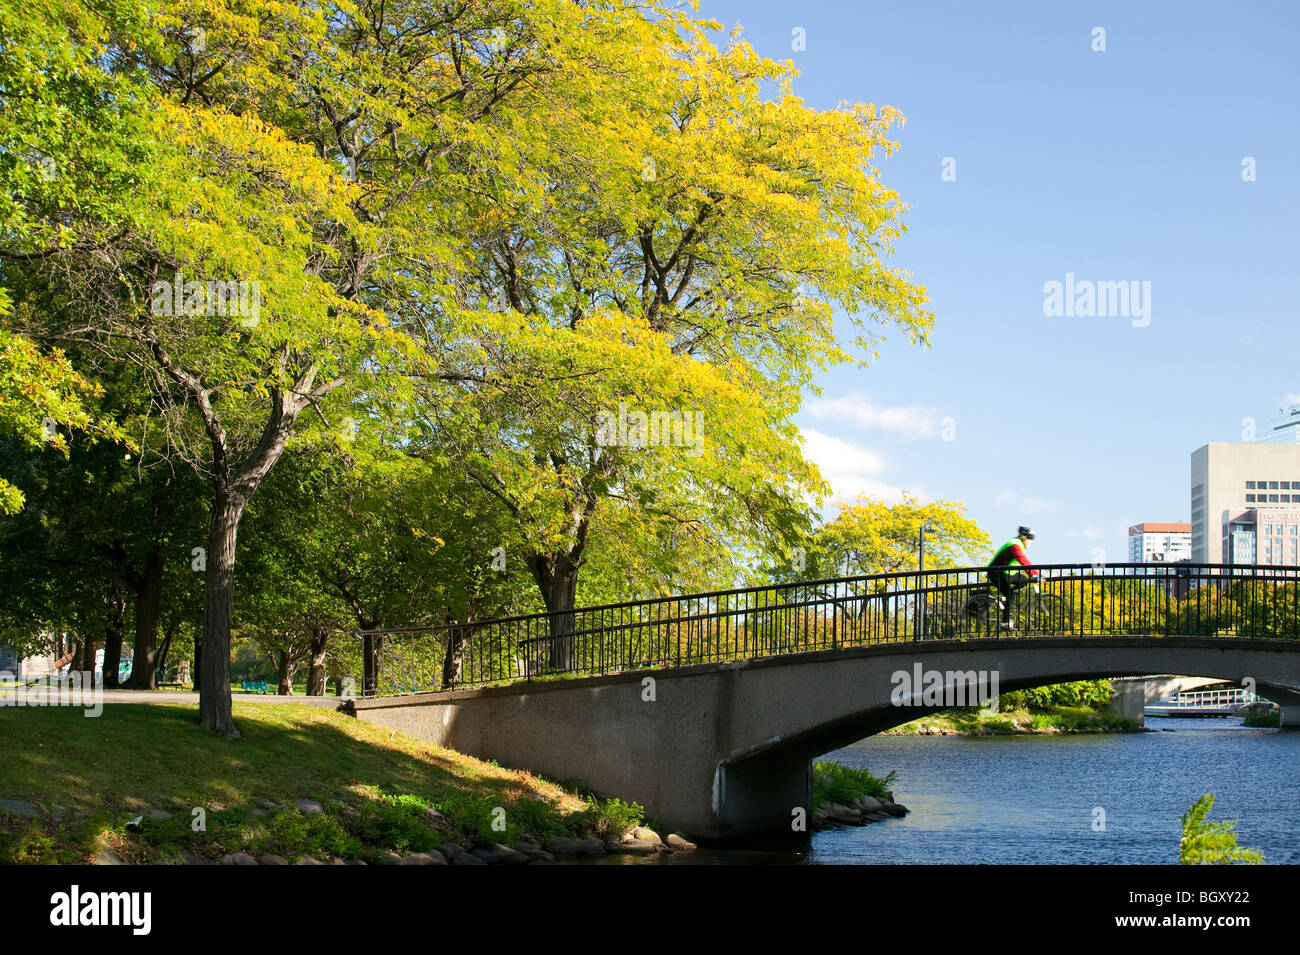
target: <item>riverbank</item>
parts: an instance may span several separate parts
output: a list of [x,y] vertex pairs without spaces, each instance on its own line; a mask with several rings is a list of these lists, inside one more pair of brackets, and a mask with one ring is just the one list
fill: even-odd
[[1121,733],[1146,731],[1137,722],[1113,713],[1083,707],[1051,706],[1040,708],[994,712],[976,707],[953,709],[930,715],[879,734],[885,736],[986,736],[1009,735],[1056,735],[1074,733]]
[[317,706],[292,703],[245,703],[235,700],[234,714],[243,738],[231,744],[198,727],[195,707],[171,703],[114,704],[92,719],[74,707],[0,708],[0,863],[465,864],[545,862],[618,853],[660,853],[692,850],[690,842],[646,829],[641,807],[593,797],[570,787],[425,743]]

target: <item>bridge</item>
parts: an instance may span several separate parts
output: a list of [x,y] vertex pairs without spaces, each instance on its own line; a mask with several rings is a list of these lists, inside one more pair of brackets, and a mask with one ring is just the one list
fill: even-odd
[[362,697],[352,702],[357,717],[453,748],[641,803],[650,815],[699,838],[720,839],[789,828],[798,808],[810,811],[810,760],[821,754],[934,711],[987,700],[1000,692],[1074,680],[1174,673],[1252,685],[1283,708],[1283,725],[1300,725],[1300,572],[1298,568],[1125,564],[1044,566],[1038,591],[1021,590],[1012,605],[1018,630],[1002,632],[982,567],[790,583],[443,626],[362,633]]

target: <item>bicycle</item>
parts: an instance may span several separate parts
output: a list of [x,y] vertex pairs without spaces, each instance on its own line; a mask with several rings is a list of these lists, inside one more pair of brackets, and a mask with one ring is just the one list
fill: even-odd
[[[1038,583],[1031,582],[1013,592],[1011,619],[1018,629],[1010,632],[1047,634],[1068,632],[1071,622],[1069,608],[1065,600],[1058,595],[1043,593]],[[991,582],[980,585],[966,602],[964,610],[967,619],[977,629],[991,630],[999,623],[1002,606],[1002,596]]]

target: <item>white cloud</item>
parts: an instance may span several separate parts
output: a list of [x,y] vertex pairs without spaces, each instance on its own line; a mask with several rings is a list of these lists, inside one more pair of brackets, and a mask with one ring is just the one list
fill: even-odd
[[1083,537],[1090,538],[1098,538],[1103,536],[1104,532],[1102,528],[1093,526],[1088,526],[1081,531]]
[[938,410],[916,406],[877,406],[858,391],[833,399],[818,398],[809,401],[805,409],[815,417],[845,422],[862,428],[883,430],[914,438],[938,436],[942,422]]
[[1053,509],[1057,506],[1057,502],[1031,496],[1022,496],[1017,492],[1008,490],[999,493],[995,499],[995,504],[1001,507],[1015,508],[1026,514],[1031,514],[1040,511]]
[[920,501],[927,501],[930,497],[922,491],[897,487],[881,477],[890,467],[880,455],[855,443],[808,429],[802,429],[805,457],[815,463],[832,488],[832,500],[850,502],[863,494],[892,504],[900,502],[905,489]]
[[1289,393],[1285,396],[1284,403],[1288,405],[1300,403],[1300,393]]

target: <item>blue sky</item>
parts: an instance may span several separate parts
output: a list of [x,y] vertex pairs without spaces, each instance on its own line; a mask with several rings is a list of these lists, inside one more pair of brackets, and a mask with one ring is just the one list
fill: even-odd
[[[1300,57],[1300,3],[783,3],[701,0],[699,15],[744,28],[744,36],[763,56],[792,60],[801,72],[794,89],[813,108],[833,108],[841,99],[892,105],[905,114],[898,153],[880,164],[882,177],[911,207],[893,262],[927,287],[936,321],[931,349],[918,348],[894,333],[870,370],[838,369],[820,379],[823,392],[797,419],[808,440],[807,451],[840,492],[959,500],[998,542],[1027,522],[1039,533],[1032,554],[1037,562],[1088,562],[1100,546],[1110,561],[1125,560],[1127,525],[1137,522],[1189,520],[1189,453],[1208,441],[1239,441],[1247,415],[1263,430],[1286,401],[1300,401]],[[1044,315],[1044,284],[1078,281],[1150,283],[1149,317]],[[940,179],[944,158],[955,159],[956,180]],[[1105,28],[1105,52],[1093,51],[1095,26]],[[1255,181],[1243,181],[1244,158],[1254,159]],[[792,50],[794,29],[804,30],[806,50]]]

